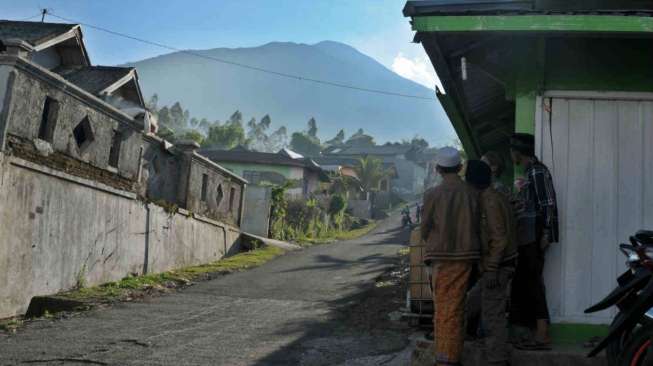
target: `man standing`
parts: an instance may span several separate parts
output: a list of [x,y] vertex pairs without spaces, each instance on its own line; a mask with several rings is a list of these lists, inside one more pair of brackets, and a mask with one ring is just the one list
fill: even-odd
[[526,327],[534,331],[532,338],[516,342],[514,347],[531,350],[551,350],[551,340],[549,334],[549,315],[542,272],[544,267],[545,251],[551,243],[558,242],[559,236],[556,196],[551,175],[547,167],[536,158],[534,152],[534,135],[517,133],[512,136],[510,143],[513,162],[524,169],[524,178],[517,193],[518,198],[516,206],[519,259],[512,288],[510,322],[514,325]]
[[[485,336],[487,364],[491,366],[504,366],[509,365],[510,349],[508,342],[508,334],[506,313],[509,284],[515,271],[517,259],[516,226],[513,211],[508,197],[496,190],[492,184],[492,176],[491,169],[486,163],[476,160],[471,160],[467,162],[466,181],[480,191],[482,219],[481,244],[480,279],[470,292],[468,299],[470,312],[480,312]],[[469,313],[468,317],[474,318],[476,314]]]
[[434,319],[435,356],[437,365],[459,365],[463,350],[464,336],[464,309],[465,297],[473,267],[480,256],[480,242],[479,238],[480,220],[478,193],[460,178],[461,158],[457,148],[445,147],[437,151],[437,171],[443,178],[442,183],[425,193],[421,229],[421,235],[426,244],[424,260],[426,265],[432,267],[432,281],[435,311]]

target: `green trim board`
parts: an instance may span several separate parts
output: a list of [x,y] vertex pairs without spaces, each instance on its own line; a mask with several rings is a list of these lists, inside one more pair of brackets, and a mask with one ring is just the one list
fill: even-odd
[[420,32],[467,32],[490,31],[519,31],[530,32],[534,31],[555,32],[604,32],[653,33],[653,17],[606,15],[514,15],[504,16],[495,15],[491,16],[418,16],[413,18],[412,23],[413,30]]

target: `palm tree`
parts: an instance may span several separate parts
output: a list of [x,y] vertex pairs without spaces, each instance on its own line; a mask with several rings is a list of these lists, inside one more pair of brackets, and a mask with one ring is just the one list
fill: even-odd
[[355,171],[360,181],[361,185],[366,192],[369,192],[378,190],[380,182],[389,175],[388,173],[383,167],[381,160],[370,156],[365,156],[358,159],[358,163],[354,168]]

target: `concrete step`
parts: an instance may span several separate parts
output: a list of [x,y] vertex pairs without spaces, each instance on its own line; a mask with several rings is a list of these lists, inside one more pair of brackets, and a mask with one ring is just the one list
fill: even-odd
[[[607,360],[603,355],[593,358],[586,358],[587,350],[580,347],[558,345],[551,351],[528,351],[514,350],[512,355],[511,366],[608,366]],[[434,366],[433,342],[425,340],[417,340],[415,343],[415,348],[412,355],[411,366]],[[464,356],[462,362],[464,366],[486,366],[484,351],[482,343],[476,342],[466,342],[465,347]]]

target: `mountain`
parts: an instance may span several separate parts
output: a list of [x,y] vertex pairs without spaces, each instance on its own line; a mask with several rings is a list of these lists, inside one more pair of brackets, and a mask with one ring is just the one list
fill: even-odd
[[[291,132],[306,129],[306,123],[312,116],[317,120],[320,138],[330,139],[342,128],[350,135],[360,128],[374,136],[379,143],[409,139],[417,135],[431,142],[447,141],[454,136],[446,115],[437,101],[375,94],[286,78],[219,62],[182,52],[176,52],[128,64],[137,68],[145,99],[158,93],[160,106],[180,101],[183,107],[188,109],[193,117],[224,121],[236,110],[241,110],[246,121],[252,117],[259,119],[267,113],[271,116],[273,128],[285,125]],[[220,48],[193,52],[206,56],[310,78],[405,94],[434,97],[433,91],[396,74],[368,56],[345,44],[331,41],[325,41],[312,45],[282,42],[275,42],[252,48]]]

